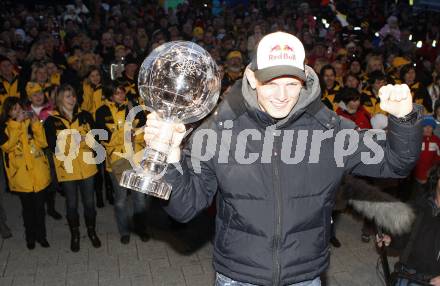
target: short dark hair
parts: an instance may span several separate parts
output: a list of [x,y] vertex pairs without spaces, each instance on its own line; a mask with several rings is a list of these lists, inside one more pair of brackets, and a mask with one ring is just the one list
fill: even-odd
[[402,67],[400,71],[400,79],[403,80],[404,80],[404,76],[412,69],[414,69],[415,72],[415,68],[413,64],[411,63],[409,64],[407,64],[403,66]]
[[7,97],[3,103],[2,110],[2,111],[0,115],[0,122],[1,124],[6,123],[10,116],[9,115],[9,114],[12,109],[16,104],[20,104],[20,100],[19,98],[14,96],[9,96],[11,97]]
[[378,80],[387,80],[387,78],[384,72],[380,71],[374,71],[368,74],[368,82],[371,86],[373,84]]
[[332,70],[335,75],[336,75],[336,71],[334,67],[330,64],[328,64],[324,65],[321,69],[320,73],[320,77],[323,78],[324,74],[325,71],[328,70]]
[[361,94],[359,92],[356,88],[345,87],[342,89],[341,90],[339,95],[342,101],[346,104],[351,101],[355,100],[360,99]]
[[105,98],[110,100],[113,95],[117,89],[121,89],[125,91],[125,85],[123,81],[110,81],[103,85],[103,88],[102,92],[105,97]]

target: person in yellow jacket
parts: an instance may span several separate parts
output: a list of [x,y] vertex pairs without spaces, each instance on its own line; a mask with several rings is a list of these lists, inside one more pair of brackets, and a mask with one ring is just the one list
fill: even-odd
[[400,71],[400,78],[401,82],[407,84],[410,88],[413,99],[413,103],[414,102],[423,106],[425,114],[429,114],[433,112],[433,107],[432,100],[429,94],[427,89],[421,82],[417,81],[416,72],[415,68],[413,64],[407,64],[402,67]]
[[368,75],[368,85],[362,90],[361,95],[361,103],[366,110],[373,116],[379,113],[386,114],[380,107],[379,89],[387,84],[387,77],[382,71],[376,70]]
[[49,81],[47,69],[45,64],[41,63],[34,63],[32,66],[32,72],[30,80],[26,83],[25,90],[27,97],[25,98],[29,98],[31,95],[37,91],[39,91],[43,92],[45,96],[49,98],[51,89],[52,89],[52,85],[50,81]]
[[[108,136],[108,140],[102,142],[105,147],[107,155],[107,169],[110,173],[114,191],[114,206],[116,219],[120,236],[121,243],[126,244],[130,242],[130,235],[128,214],[127,207],[127,198],[128,190],[121,187],[112,167],[122,158],[115,153],[129,153],[132,151],[137,152],[141,151],[144,146],[144,142],[142,133],[135,136],[132,140],[133,150],[126,150],[124,143],[124,124],[130,109],[134,106],[133,102],[127,100],[126,96],[126,92],[123,85],[118,85],[115,84],[105,87],[105,93],[108,100],[96,111],[96,127],[107,131]],[[148,233],[146,232],[145,217],[147,205],[147,199],[146,195],[140,192],[132,192],[131,195],[133,203],[134,212],[133,216],[135,231],[140,237],[142,241],[148,241],[149,237]],[[146,120],[144,112],[140,111],[136,116],[132,124],[135,129],[144,126]],[[135,158],[132,152],[133,159],[138,162],[140,158]]]
[[118,81],[119,83],[123,85],[126,93],[126,98],[130,101],[137,105],[137,104],[141,105],[144,104],[143,99],[139,96],[137,84],[137,74],[139,69],[139,65],[141,61],[133,56],[132,54],[128,54],[125,58],[125,67],[122,76]]
[[323,66],[320,72],[320,76],[322,95],[322,102],[330,109],[334,111],[338,108],[338,105],[340,101],[339,96],[338,97],[341,87],[336,80],[336,73],[335,69],[332,65],[328,64]]
[[[81,105],[81,109],[85,110],[92,114],[92,116],[95,116],[96,110],[104,104],[105,98],[103,94],[102,87],[102,80],[100,68],[97,66],[90,66],[85,79],[83,82],[83,96]],[[96,204],[98,208],[104,207],[103,190],[102,192],[103,185],[104,180],[105,184],[107,198],[109,202],[112,202],[112,189],[109,188],[110,183],[108,177],[102,174],[102,164],[98,164],[98,171],[95,178]]]
[[[55,96],[55,100],[56,110],[44,121],[44,126],[48,144],[54,155],[54,162],[57,178],[65,194],[66,200],[66,215],[69,225],[71,233],[71,250],[76,253],[80,248],[80,242],[78,204],[78,193],[81,194],[84,212],[85,223],[87,228],[87,232],[93,246],[97,248],[102,245],[95,231],[96,223],[96,213],[94,197],[95,193],[94,186],[94,176],[97,171],[96,163],[84,161],[84,152],[92,152],[92,149],[86,144],[85,139],[88,132],[93,128],[94,122],[91,114],[78,108],[76,95],[72,86],[68,85],[62,85],[58,90]],[[73,158],[68,159],[71,148],[75,150]],[[73,131],[80,134],[74,137]],[[72,162],[68,165],[66,162]]]
[[4,101],[0,122],[0,144],[1,148],[4,153],[4,164],[11,191],[17,193],[20,199],[22,206],[22,215],[24,223],[26,240],[28,249],[34,249],[36,241],[43,247],[49,247],[46,237],[45,214],[44,204],[45,200],[45,193],[51,182],[50,171],[48,161],[44,153],[43,149],[47,147],[47,143],[43,126],[37,117],[23,110],[17,97],[9,97]]
[[96,66],[92,66],[88,72],[83,82],[83,96],[81,105],[81,109],[86,111],[90,113],[94,116],[96,111],[104,102],[105,97],[102,92],[102,79],[100,69]]
[[19,75],[15,71],[12,63],[9,58],[0,55],[0,107],[7,97],[20,97],[20,88],[22,88],[20,85]]
[[48,60],[45,64],[46,64],[46,68],[49,80],[51,85],[54,86],[60,86],[61,84],[61,71],[56,64],[52,60]]

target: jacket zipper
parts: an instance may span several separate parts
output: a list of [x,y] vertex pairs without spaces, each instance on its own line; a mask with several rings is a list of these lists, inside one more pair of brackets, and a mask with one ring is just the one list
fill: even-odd
[[279,285],[280,281],[281,268],[279,258],[279,247],[281,236],[281,216],[282,212],[281,197],[280,183],[279,170],[279,158],[280,154],[278,154],[278,138],[276,135],[274,138],[273,163],[272,162],[273,173],[273,187],[275,198],[274,202],[275,204],[275,211],[276,215],[275,224],[274,235],[273,258],[274,273],[273,274],[273,281],[272,285],[276,286]]

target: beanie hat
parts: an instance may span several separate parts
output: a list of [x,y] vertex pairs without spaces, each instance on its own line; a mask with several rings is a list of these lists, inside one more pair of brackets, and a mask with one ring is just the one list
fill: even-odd
[[226,58],[228,60],[234,58],[238,58],[242,59],[242,55],[240,51],[235,50],[230,52],[229,52]]
[[429,126],[430,126],[434,129],[435,129],[437,124],[435,120],[432,116],[424,116],[424,117],[422,121],[422,127]]
[[260,41],[257,47],[256,57],[252,60],[251,68],[255,73],[255,77],[261,82],[266,82],[274,78],[287,75],[298,77],[302,80],[306,80],[305,67],[304,68],[305,53],[304,46],[298,38],[290,34],[283,32],[276,32],[264,36]]
[[392,66],[395,68],[397,68],[410,63],[411,62],[406,59],[402,57],[395,57],[392,62]]
[[200,36],[204,34],[204,31],[202,27],[195,27],[193,30],[193,35],[196,36]]
[[28,96],[31,96],[38,93],[43,93],[43,89],[42,86],[37,83],[33,82],[28,82],[26,85],[25,89]]
[[388,118],[386,115],[379,113],[372,117],[370,121],[373,129],[380,129],[384,130],[388,125]]

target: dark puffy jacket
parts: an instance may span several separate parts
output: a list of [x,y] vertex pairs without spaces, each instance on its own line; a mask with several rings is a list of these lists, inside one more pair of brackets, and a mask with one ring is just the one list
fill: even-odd
[[[255,92],[249,86],[246,78],[236,84],[215,112],[193,134],[188,147],[184,149],[180,163],[183,169],[183,175],[176,166],[170,166],[164,177],[172,186],[172,194],[165,209],[172,217],[183,222],[188,221],[209,205],[217,193],[216,236],[214,246],[214,266],[215,270],[235,280],[260,285],[287,285],[316,278],[327,268],[329,261],[329,245],[331,216],[336,190],[343,175],[347,173],[376,177],[404,177],[410,172],[419,154],[421,141],[421,128],[419,123],[399,123],[397,119],[391,117],[389,121],[389,135],[387,140],[377,141],[383,146],[384,158],[376,164],[365,165],[361,161],[361,153],[374,154],[362,141],[365,131],[354,131],[355,125],[347,120],[340,118],[321,103],[318,77],[308,66],[306,87],[302,89],[298,102],[287,118],[277,121],[272,120],[268,115],[258,110]],[[337,166],[334,153],[335,135],[341,129],[349,129],[360,136],[359,148],[351,155],[344,157],[342,166]],[[307,144],[301,143],[295,148],[299,133],[308,131]],[[334,133],[319,144],[314,143],[321,132]],[[237,134],[246,129],[256,130],[258,134],[241,133],[237,144]],[[305,150],[303,161],[286,163],[290,159],[301,158],[301,150]],[[245,156],[239,160],[237,156],[245,149]],[[277,131],[286,136],[270,136]],[[196,154],[199,146],[205,146],[200,154]],[[209,134],[202,141],[201,133]],[[264,146],[269,148],[269,152],[262,152]],[[247,159],[251,164],[243,164]]]

